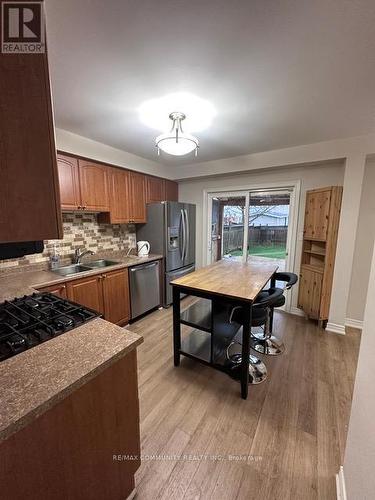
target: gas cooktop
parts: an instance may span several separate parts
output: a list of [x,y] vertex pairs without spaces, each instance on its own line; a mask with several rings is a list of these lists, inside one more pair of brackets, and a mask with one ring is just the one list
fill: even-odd
[[75,303],[48,293],[35,293],[31,295],[0,303],[0,361],[4,360],[51,339],[59,335],[75,328],[90,320],[100,316],[97,312]]

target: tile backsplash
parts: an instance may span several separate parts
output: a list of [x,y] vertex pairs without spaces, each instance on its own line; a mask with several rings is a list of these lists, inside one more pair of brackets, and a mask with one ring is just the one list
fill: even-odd
[[53,252],[54,244],[56,244],[57,251],[62,259],[73,257],[75,249],[82,247],[92,250],[95,253],[108,250],[117,251],[121,251],[136,246],[136,233],[134,225],[122,225],[100,224],[97,219],[97,214],[91,213],[63,213],[63,220],[64,238],[61,240],[49,240],[45,241],[45,248],[42,254],[29,255],[18,259],[12,259],[0,261],[0,269],[22,267],[40,263],[48,264],[50,257]]

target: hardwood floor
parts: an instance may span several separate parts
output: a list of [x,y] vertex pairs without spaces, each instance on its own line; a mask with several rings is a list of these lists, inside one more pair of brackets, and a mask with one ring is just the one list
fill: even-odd
[[[144,344],[139,347],[139,374],[141,417],[141,441],[144,458],[136,477],[138,499],[204,499],[229,500],[233,499],[324,500],[336,499],[335,476],[343,458],[360,337],[359,332],[352,330],[345,336],[325,333],[312,322],[279,312],[275,313],[275,331],[286,343],[286,353],[278,357],[264,357],[269,373],[268,381],[258,386],[250,386],[248,401],[241,400],[239,383],[220,373],[184,357],[180,367],[174,369],[172,355],[172,309],[155,312],[132,325],[130,329],[144,335]],[[192,299],[188,298],[181,303],[184,308]]]

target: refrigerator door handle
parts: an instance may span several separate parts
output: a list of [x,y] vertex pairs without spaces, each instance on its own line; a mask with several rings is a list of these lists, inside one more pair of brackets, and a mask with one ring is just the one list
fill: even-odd
[[186,227],[184,214],[184,210],[182,209],[181,208],[181,213],[182,231],[182,242],[181,249],[182,247],[181,256],[182,261],[184,261],[185,257],[185,250],[186,232]]
[[186,233],[185,250],[185,254],[184,258],[186,259],[188,251],[188,249],[190,238],[190,231],[188,214],[186,209],[184,209],[185,216],[186,222]]

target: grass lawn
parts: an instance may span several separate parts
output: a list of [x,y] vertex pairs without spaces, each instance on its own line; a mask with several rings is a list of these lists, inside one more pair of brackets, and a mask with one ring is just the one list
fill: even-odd
[[[249,255],[272,258],[281,259],[285,259],[286,255],[286,251],[285,247],[281,246],[262,246],[258,245],[256,246],[252,246],[249,251]],[[242,250],[235,250],[229,253],[234,256],[238,256],[242,255]]]

